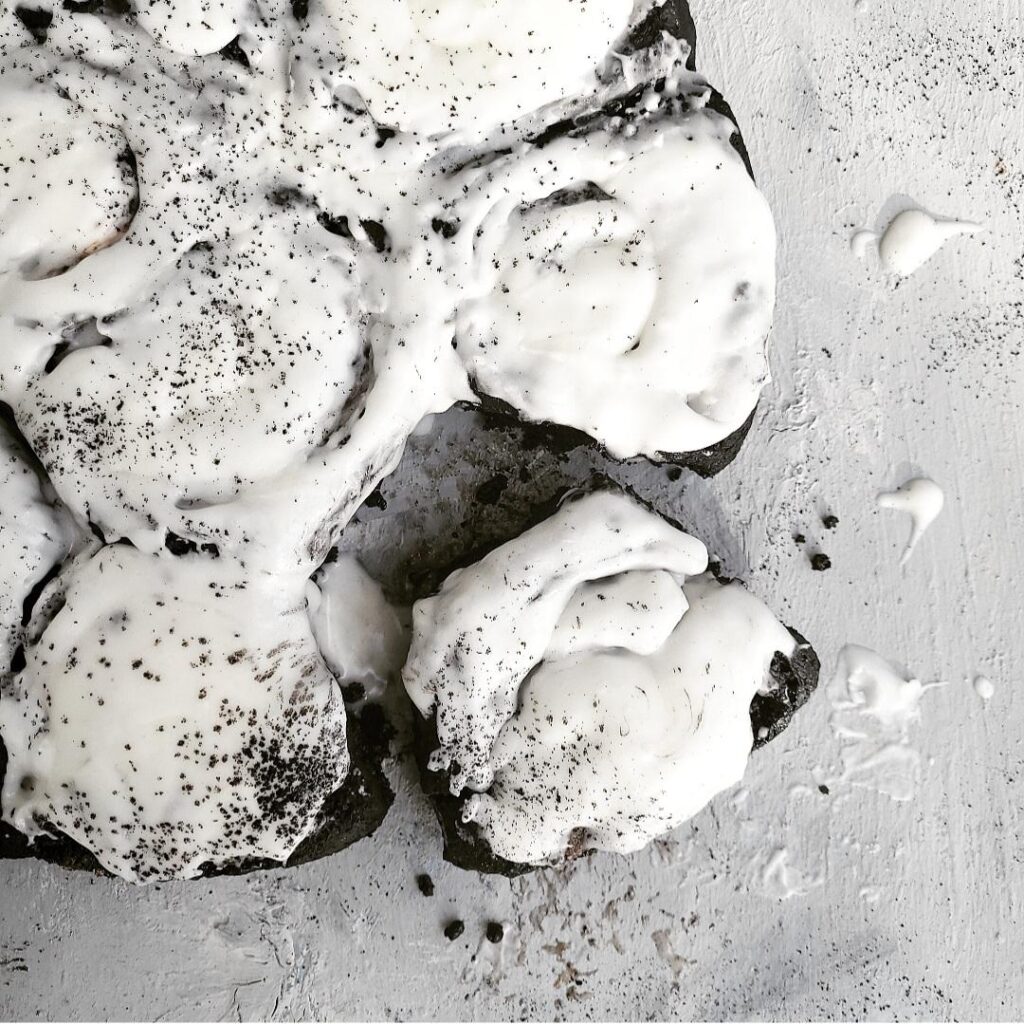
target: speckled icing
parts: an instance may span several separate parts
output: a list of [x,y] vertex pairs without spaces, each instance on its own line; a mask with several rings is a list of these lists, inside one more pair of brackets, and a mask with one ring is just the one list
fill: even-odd
[[[548,105],[533,113],[530,82],[517,80],[516,122],[497,98],[475,117],[473,137],[396,132],[367,114],[354,86],[359,75],[330,21],[370,10],[313,4],[303,23],[286,7],[218,7],[216,23],[176,50],[204,53],[234,27],[239,38],[224,52],[188,58],[153,43],[147,28],[165,42],[192,28],[196,6],[151,4],[133,21],[56,10],[43,47],[6,11],[5,92],[13,109],[47,109],[53,138],[82,136],[60,218],[74,243],[71,269],[40,280],[18,268],[48,260],[53,239],[19,244],[17,265],[0,278],[0,390],[70,506],[109,535],[157,551],[167,531],[234,551],[264,568],[317,568],[350,514],[399,459],[406,439],[424,417],[488,391],[530,417],[589,430],[617,456],[701,450],[744,422],[766,377],[763,346],[772,308],[774,241],[771,218],[730,142],[733,124],[707,107],[710,89],[685,67],[686,45],[663,36],[648,51],[608,57],[592,92],[565,98],[543,89]],[[608,33],[583,29],[606,22],[616,4],[588,5],[580,35],[588,54]],[[48,155],[15,197],[24,207],[61,170]],[[548,9],[544,25],[573,20],[575,0]],[[630,300],[589,307],[597,288]],[[614,100],[615,115],[596,113]]]
[[122,544],[78,556],[44,594],[42,603],[51,607],[26,655],[27,665],[0,702],[0,727],[9,755],[2,799],[7,819],[29,836],[57,828],[90,849],[104,867],[133,881],[193,877],[205,866],[253,856],[283,861],[311,829],[324,799],[344,781],[349,762],[345,739],[345,710],[338,687],[314,644],[305,607],[305,579],[251,575],[235,562],[200,555],[150,556]]
[[447,579],[438,594],[414,605],[414,635],[404,675],[407,690],[423,715],[435,715],[439,744],[430,768],[450,771],[452,793],[475,789],[465,804],[464,819],[477,822],[493,853],[512,862],[539,863],[560,858],[570,847],[632,852],[698,812],[714,795],[741,779],[753,741],[750,722],[751,699],[770,685],[770,668],[777,651],[788,657],[796,649],[793,637],[761,602],[735,583],[724,585],[708,573],[705,546],[621,493],[599,492],[565,503],[554,516]]
[[21,637],[25,602],[51,569],[67,554],[72,542],[70,525],[45,498],[39,478],[14,439],[0,422],[0,570],[0,695],[5,689],[13,658]]
[[629,23],[633,0],[490,0],[486,4],[475,0],[347,0],[324,6],[345,61],[345,73],[375,119],[384,124],[429,135],[500,124],[565,96],[598,90],[597,71],[615,40]]
[[[613,0],[495,3],[469,27],[467,2],[432,10],[413,1],[373,4],[143,0],[122,14],[60,6],[31,29],[7,2],[0,9],[0,393],[78,528],[77,554],[43,596],[21,668],[5,656],[0,725],[9,754],[3,815],[28,834],[59,828],[91,850],[107,868],[135,880],[188,876],[240,856],[286,860],[347,770],[344,708],[330,671],[376,688],[402,645],[401,632],[372,582],[349,559],[321,568],[354,510],[399,460],[406,440],[428,416],[490,394],[526,417],[582,428],[620,457],[703,450],[745,421],[766,378],[763,350],[774,294],[772,218],[732,145],[733,123],[710,108],[711,88],[687,66],[687,43],[656,32],[645,49],[618,52],[616,42],[651,5]],[[2,485],[18,523],[0,532],[0,562],[16,582],[3,609],[5,644],[16,643],[19,601],[60,554],[51,514],[19,468]],[[646,525],[666,555],[648,567],[628,550],[607,563],[610,574],[643,567],[690,576],[704,549],[666,527]],[[668,623],[636,622],[635,644],[659,644],[682,600],[661,577],[628,580],[665,598]],[[508,715],[490,707],[468,747],[488,753]],[[484,757],[463,762],[473,779],[494,774]],[[576,555],[584,585],[591,554]]]

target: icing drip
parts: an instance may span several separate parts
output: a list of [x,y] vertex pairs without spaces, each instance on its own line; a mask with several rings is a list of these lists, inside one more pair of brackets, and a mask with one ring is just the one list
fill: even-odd
[[911,534],[900,560],[901,565],[906,564],[917,544],[925,532],[938,516],[944,506],[944,495],[940,487],[928,478],[915,478],[906,482],[895,491],[882,493],[877,497],[880,508],[891,509],[908,513],[912,519]]

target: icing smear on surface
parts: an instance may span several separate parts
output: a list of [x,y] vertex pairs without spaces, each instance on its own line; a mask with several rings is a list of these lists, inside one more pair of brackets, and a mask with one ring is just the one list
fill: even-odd
[[909,801],[915,793],[920,773],[920,756],[911,744],[911,726],[919,720],[921,700],[927,691],[943,684],[923,683],[871,649],[850,643],[840,651],[832,685],[834,713],[832,719],[833,730],[841,742],[842,776],[832,783],[843,782],[873,789],[897,801]]
[[519,863],[559,860],[571,846],[631,853],[698,812],[714,795],[741,779],[753,742],[749,709],[756,694],[770,687],[770,667],[778,652],[789,658],[797,643],[762,603],[737,584],[723,585],[707,572],[704,546],[622,494],[600,492],[565,503],[553,517],[448,578],[438,595],[414,605],[414,635],[403,679],[422,714],[435,713],[440,747],[431,760],[432,769],[450,769],[452,791],[477,790],[465,803],[464,818],[477,823],[494,854]]
[[939,515],[944,505],[944,492],[934,481],[923,477],[910,479],[895,491],[879,493],[877,500],[879,507],[904,512],[910,515],[912,519],[911,533],[900,560],[900,565],[905,565],[924,533]]

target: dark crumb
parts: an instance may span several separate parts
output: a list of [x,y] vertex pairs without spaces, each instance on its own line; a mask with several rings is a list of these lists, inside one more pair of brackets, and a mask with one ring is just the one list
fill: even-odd
[[831,560],[826,554],[818,552],[811,556],[811,566],[814,571],[824,571],[831,568]]
[[416,883],[419,890],[423,895],[429,897],[434,894],[434,883],[429,875],[424,873],[416,876]]
[[804,534],[800,533],[794,533],[793,538],[794,542],[798,545],[802,545],[806,542],[806,538]]
[[819,792],[825,795],[829,795],[830,791],[828,786],[824,784],[818,785]]
[[344,701],[348,704],[357,703],[365,698],[365,690],[362,684],[356,680],[350,683],[344,684],[341,688]]
[[504,937],[504,929],[501,923],[497,922],[489,922],[486,927],[486,939],[493,944],[497,944],[501,943]]
[[822,522],[825,528],[831,530],[835,528],[839,523],[839,518],[834,514],[830,513],[822,516]]
[[457,919],[450,922],[444,929],[444,935],[450,941],[455,941],[464,933],[465,926],[463,921]]
[[387,509],[387,503],[381,491],[379,485],[364,501],[365,506],[383,511]]
[[668,466],[666,469],[666,475],[671,482],[675,482],[679,480],[682,474],[681,468],[677,466]]

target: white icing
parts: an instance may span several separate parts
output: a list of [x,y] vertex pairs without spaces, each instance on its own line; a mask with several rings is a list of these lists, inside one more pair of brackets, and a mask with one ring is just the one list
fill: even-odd
[[498,125],[564,96],[595,91],[598,86],[597,69],[628,22],[633,0],[443,0],[334,0],[326,5],[327,17],[345,57],[343,73],[380,123],[427,134]]
[[3,791],[4,818],[30,837],[57,828],[90,849],[106,868],[132,881],[195,877],[205,863],[222,864],[243,856],[284,861],[314,826],[324,799],[344,781],[348,768],[344,707],[338,687],[316,649],[304,607],[304,578],[252,574],[225,558],[150,556],[120,544],[77,557],[49,587],[50,620],[38,623],[39,637],[27,649],[27,666],[0,700],[0,726],[9,756]]
[[[770,212],[728,142],[729,124],[703,110],[672,123],[657,119],[618,139],[610,160],[588,137],[560,140],[538,153],[524,192],[505,181],[510,170],[521,177],[525,165],[520,157],[501,161],[488,172],[509,195],[505,217],[489,214],[473,244],[486,295],[463,310],[459,338],[465,337],[467,366],[483,390],[522,410],[529,419],[559,422],[587,431],[617,457],[695,450],[718,442],[743,424],[768,376],[763,347],[773,307],[775,235]],[[548,162],[573,166],[575,181],[559,175],[558,185],[593,183],[600,191],[593,198],[568,206],[552,200]]]
[[991,679],[983,675],[978,675],[974,680],[974,689],[979,698],[986,704],[994,697],[995,691],[995,687]]
[[408,648],[408,638],[398,614],[386,599],[379,585],[363,568],[352,553],[342,553],[335,561],[325,565],[307,585],[307,601],[312,631],[322,655],[336,678],[343,683],[356,682],[362,685],[366,698],[373,700],[380,699],[389,680],[398,676]]
[[45,500],[39,479],[14,440],[0,423],[0,570],[0,692],[11,669],[11,662],[21,636],[24,601],[46,573],[64,557],[71,545],[70,524]]
[[119,238],[130,219],[129,206],[134,197],[135,183],[126,164],[118,159],[125,149],[125,140],[118,131],[77,115],[75,105],[15,71],[0,91],[0,226],[0,273],[19,273],[31,278],[43,278],[60,271]]
[[936,253],[946,241],[959,235],[974,233],[983,230],[982,225],[973,222],[936,218],[922,209],[910,209],[897,214],[883,232],[879,241],[879,253],[883,267],[891,273],[904,277],[911,275]]
[[[619,456],[699,450],[743,423],[766,377],[763,349],[774,291],[772,220],[730,142],[733,124],[705,107],[709,87],[685,66],[687,47],[666,37],[647,50],[610,60],[593,95],[543,94],[555,102],[511,127],[483,121],[474,146],[409,134],[381,135],[347,78],[353,66],[326,21],[367,16],[370,6],[314,4],[304,28],[284,4],[217,6],[213,14],[193,5],[148,5],[139,17],[183,53],[206,52],[236,30],[248,69],[220,55],[187,59],[153,44],[147,31],[110,19],[55,9],[46,46],[8,46],[3,55],[10,106],[20,111],[54,107],[54,138],[80,134],[69,208],[82,226],[69,259],[106,244],[56,277],[26,280],[21,249],[0,278],[0,397],[12,405],[67,503],[104,532],[154,552],[168,532],[217,545],[267,569],[316,568],[359,503],[394,466],[416,424],[458,402],[475,400],[470,380],[535,419],[554,420],[589,431]],[[622,4],[562,2],[535,31],[571,18],[591,49],[604,47],[595,33]],[[17,178],[16,202],[35,210],[42,183],[63,179],[66,157],[47,151],[33,175]],[[120,181],[111,158],[123,138],[137,159],[139,208],[127,230]],[[539,146],[528,141],[549,124],[585,114],[585,128]],[[636,87],[642,99],[620,117],[593,116],[597,106]],[[594,182],[611,198],[556,205],[549,197],[569,188],[582,200]],[[594,279],[615,301],[589,311]],[[513,271],[539,255],[545,266],[534,278]],[[8,38],[24,41],[25,30],[5,11]],[[50,374],[43,367],[59,348],[67,356]]]
[[921,772],[920,755],[911,744],[911,728],[919,719],[923,695],[942,683],[923,683],[871,649],[858,645],[847,645],[840,651],[833,683],[833,729],[841,743],[840,754],[843,770],[840,777],[831,781],[833,785],[843,783],[873,790],[899,802],[910,801],[916,791]]
[[893,492],[884,492],[878,495],[878,503],[881,508],[896,510],[909,514],[912,519],[912,527],[910,536],[900,560],[901,565],[906,564],[917,544],[925,532],[938,516],[944,506],[944,494],[940,487],[933,481],[927,478],[915,478],[906,482]]
[[421,713],[435,713],[440,746],[431,767],[451,769],[453,793],[467,786],[480,792],[465,803],[465,819],[477,822],[493,852],[514,862],[535,863],[561,858],[578,830],[585,829],[583,846],[625,852],[634,851],[699,811],[714,795],[741,779],[752,744],[750,705],[755,694],[767,686],[774,653],[792,654],[795,640],[758,600],[736,584],[722,585],[704,571],[707,558],[704,546],[621,494],[599,493],[566,503],[553,517],[448,578],[438,595],[414,605],[414,635],[403,678]]
[[878,236],[877,232],[867,229],[859,229],[850,237],[850,250],[857,259],[864,260],[871,245],[877,242]]

